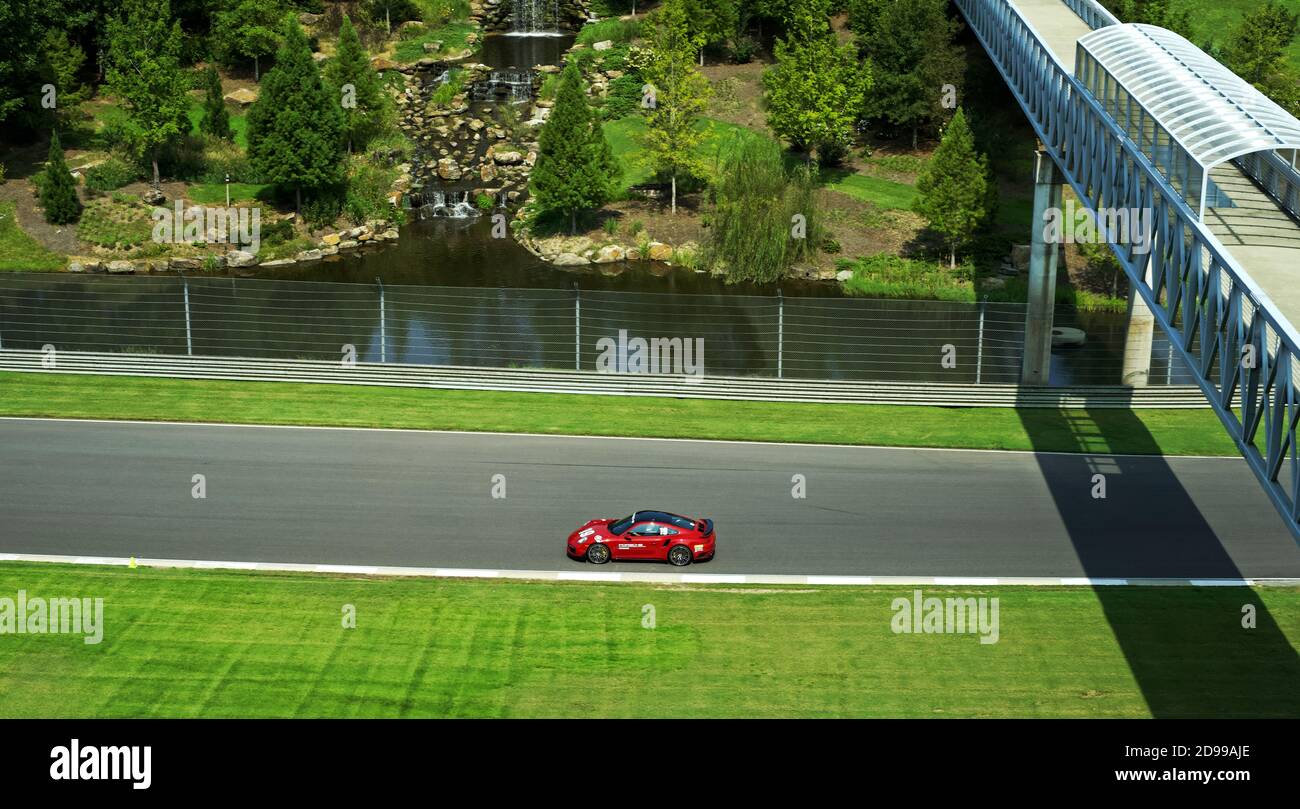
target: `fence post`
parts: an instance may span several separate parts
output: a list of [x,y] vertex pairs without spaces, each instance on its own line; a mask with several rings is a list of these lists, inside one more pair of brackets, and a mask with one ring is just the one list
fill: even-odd
[[574,346],[575,352],[575,371],[580,371],[581,343],[581,333],[580,328],[581,308],[580,289],[575,281],[574,285],[575,299],[575,342]]
[[985,314],[987,299],[986,294],[981,301],[979,307],[977,358],[975,380],[976,385],[981,384],[982,378],[982,354],[984,342]]
[[185,317],[187,356],[192,356],[192,340],[191,317],[190,304],[188,290],[188,279],[181,273],[181,278],[183,286],[183,296]]
[[386,363],[386,322],[385,291],[380,277],[375,277],[379,288],[379,300],[380,328],[381,332],[380,337],[381,359],[381,363]]
[[778,289],[778,369],[778,378],[783,378],[783,324],[784,302],[782,290]]

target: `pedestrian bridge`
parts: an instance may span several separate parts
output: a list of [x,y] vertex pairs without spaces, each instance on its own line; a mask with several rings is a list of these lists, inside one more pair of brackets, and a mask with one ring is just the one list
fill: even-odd
[[[1167,333],[1295,537],[1300,541],[1300,449],[1295,438],[1300,412],[1297,369],[1300,341],[1294,326],[1300,316],[1300,172],[1296,171],[1300,121],[1179,35],[1154,26],[1123,24],[1094,0],[954,0],[1024,110],[1050,160],[1037,178],[1040,187],[1067,182],[1084,206],[1095,212],[1142,210],[1151,216],[1151,242],[1146,252],[1114,232],[1106,235],[1141,299]],[[1045,278],[1054,278],[1055,248],[1046,262]],[[1060,195],[1038,193],[1036,209]],[[1031,278],[1031,310],[1034,305],[1035,278]],[[1026,345],[1027,379],[1032,346]]]

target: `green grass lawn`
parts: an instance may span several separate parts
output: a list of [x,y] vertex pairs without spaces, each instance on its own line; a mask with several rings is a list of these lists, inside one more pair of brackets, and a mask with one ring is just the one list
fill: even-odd
[[826,187],[858,199],[870,202],[882,208],[900,210],[910,210],[918,194],[915,186],[861,174],[837,173]]
[[[246,151],[248,147],[247,132],[247,119],[245,114],[236,114],[232,113],[229,117],[234,143],[241,149]],[[203,106],[201,100],[192,100],[191,105],[187,113],[192,132],[197,133],[199,129],[199,125],[203,115]]]
[[[623,171],[622,188],[647,183],[653,179],[654,171],[644,158],[645,154],[643,143],[647,127],[645,119],[639,115],[633,115],[603,124],[603,130],[613,152]],[[720,150],[728,149],[749,139],[766,138],[763,134],[742,126],[711,118],[704,118],[699,126],[705,131],[703,141],[695,151],[711,172],[718,161]]]
[[394,61],[401,63],[411,63],[436,54],[425,53],[423,45],[427,42],[441,41],[443,45],[439,53],[444,54],[461,51],[467,47],[466,40],[469,34],[477,30],[476,26],[470,23],[458,22],[448,24],[435,29],[426,31],[414,37],[400,41],[394,51]]
[[1236,455],[1235,448],[1210,410],[1112,410],[1074,411],[780,403],[439,390],[331,385],[17,373],[0,373],[0,415],[380,427],[582,435],[608,435],[932,447],[1183,455]]
[[[1194,45],[1203,46],[1211,40],[1219,47],[1225,47],[1246,13],[1263,4],[1265,0],[1184,0],[1179,4],[1174,4],[1176,10],[1187,9],[1191,14]],[[1300,71],[1300,41],[1292,43],[1285,51],[1291,67]],[[1300,13],[1300,0],[1278,0],[1281,6],[1293,13]]]
[[[92,646],[71,635],[6,635],[0,645],[0,717],[839,717],[1134,717],[1192,715],[1300,715],[1300,693],[1295,688],[1295,638],[1300,637],[1300,592],[1291,589],[1195,588],[926,588],[924,596],[999,598],[999,642],[982,645],[974,634],[894,634],[892,600],[912,597],[913,587],[764,588],[409,579],[0,563],[0,597],[103,598],[103,641]],[[1237,623],[1242,603],[1254,603],[1277,624],[1249,632]],[[344,605],[355,607],[355,628],[343,628]],[[653,607],[654,628],[643,627],[646,605]]]
[[[197,203],[207,205],[224,205],[226,200],[226,185],[222,183],[199,183],[190,185],[186,193],[189,199]],[[233,183],[229,184],[230,200],[232,204],[260,199],[262,194],[273,187],[267,184]]]
[[17,223],[15,205],[11,202],[0,202],[0,271],[57,271],[62,270],[66,262],[64,258],[46,249],[21,229]]

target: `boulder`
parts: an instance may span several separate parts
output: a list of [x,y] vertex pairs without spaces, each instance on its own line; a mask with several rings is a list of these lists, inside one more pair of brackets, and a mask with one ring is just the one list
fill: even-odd
[[111,274],[127,274],[132,273],[136,270],[134,266],[130,261],[120,260],[115,260],[108,263],[107,268],[107,272]]
[[296,260],[301,261],[310,261],[319,260],[323,254],[319,249],[310,249],[298,253],[296,256]]
[[484,162],[480,168],[480,177],[481,181],[486,183],[495,181],[498,175],[495,165],[490,162]]
[[497,165],[516,165],[524,161],[524,157],[519,151],[494,151],[492,158]]
[[605,40],[596,43],[592,46],[594,51],[602,51],[611,49],[614,44],[611,40]]
[[385,240],[395,240],[399,238],[399,232],[395,229],[391,229],[391,228],[379,234],[379,237]]
[[646,254],[649,260],[658,261],[666,261],[672,259],[673,250],[672,246],[661,242],[651,242],[647,250]]
[[452,181],[459,180],[463,175],[463,171],[454,160],[448,157],[439,160],[437,164],[437,173],[440,178],[447,181]]
[[227,267],[236,268],[255,266],[259,262],[255,254],[246,251],[236,250],[226,254]]
[[321,238],[321,244],[327,247],[336,246],[341,242],[341,235],[337,233],[330,233]]
[[355,248],[359,245],[358,241],[349,239],[340,242],[337,246],[340,249],[351,249]]
[[625,250],[621,247],[616,245],[609,245],[601,248],[594,259],[594,263],[599,264],[605,264],[619,262],[625,260],[626,256]]
[[225,100],[243,107],[247,107],[257,101],[258,97],[258,91],[248,88],[239,88],[224,96]]
[[842,270],[837,272],[835,277],[837,281],[844,282],[850,280],[853,276],[853,272],[849,270]]
[[295,263],[295,260],[290,258],[283,259],[279,259],[263,262],[260,266],[267,267],[271,267],[289,265]]
[[377,71],[384,71],[396,69],[399,65],[391,60],[377,55],[370,60],[370,64],[373,69]]
[[574,266],[587,265],[591,263],[588,259],[573,253],[562,253],[554,259],[553,264],[560,267],[569,266]]
[[194,271],[201,270],[203,265],[201,260],[197,258],[187,258],[173,257],[166,263],[169,270],[189,270]]

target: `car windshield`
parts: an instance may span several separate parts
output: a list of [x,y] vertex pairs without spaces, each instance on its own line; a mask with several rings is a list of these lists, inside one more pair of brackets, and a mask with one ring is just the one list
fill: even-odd
[[635,521],[636,513],[613,522],[608,525],[608,531],[615,535],[620,535],[626,531],[632,524]]

